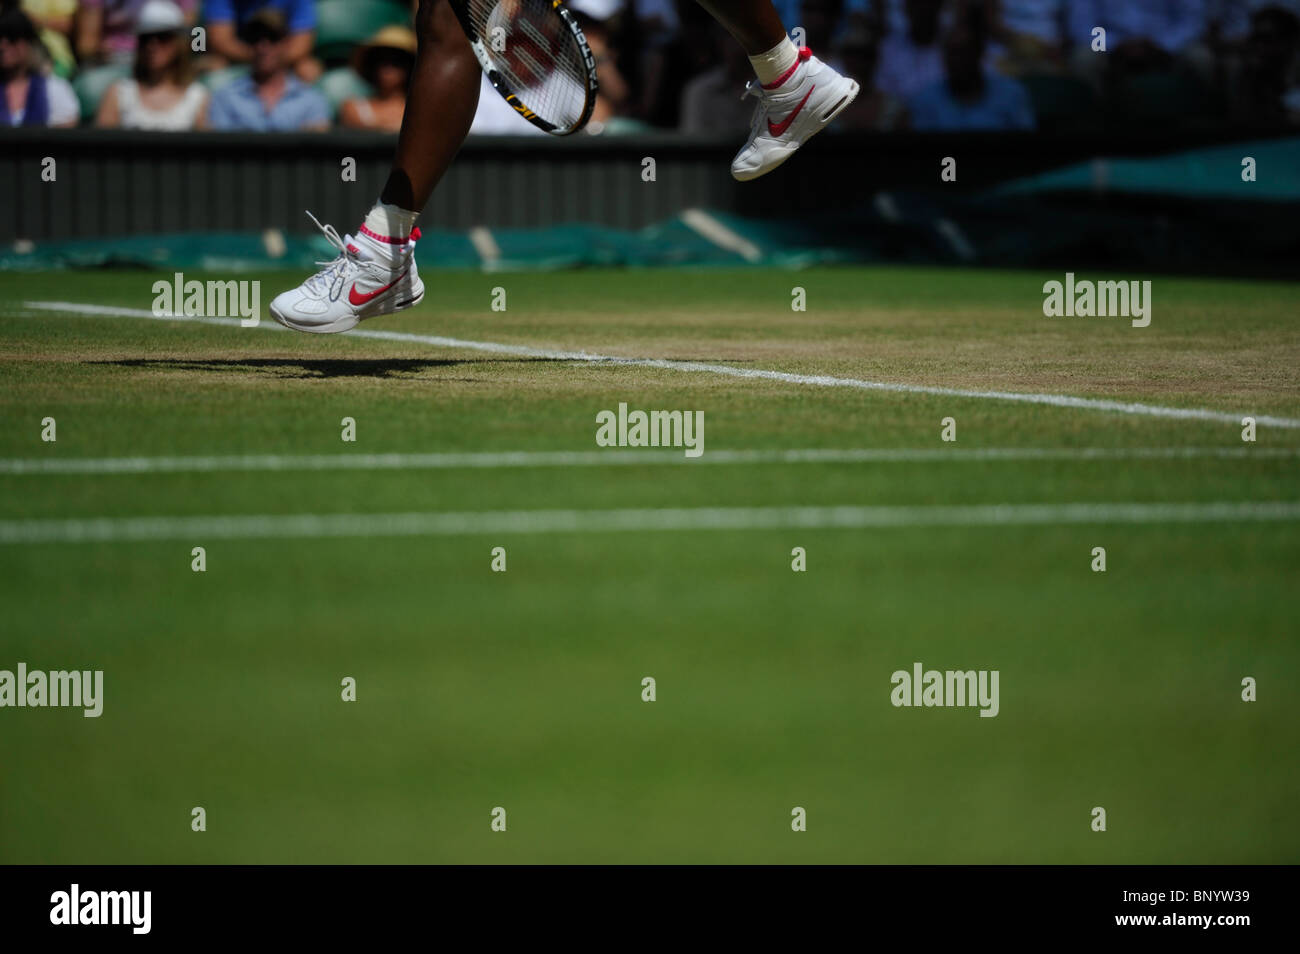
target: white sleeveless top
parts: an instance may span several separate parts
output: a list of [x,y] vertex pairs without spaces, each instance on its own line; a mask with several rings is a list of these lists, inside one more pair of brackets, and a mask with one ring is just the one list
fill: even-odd
[[182,96],[173,106],[166,110],[151,109],[143,105],[140,98],[139,85],[135,79],[124,79],[116,85],[121,128],[167,131],[181,131],[193,129],[200,111],[207,98],[207,91],[198,83],[191,83]]

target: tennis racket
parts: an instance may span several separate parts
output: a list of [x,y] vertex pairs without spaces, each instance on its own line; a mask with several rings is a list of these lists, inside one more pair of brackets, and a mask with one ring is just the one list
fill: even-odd
[[591,117],[598,89],[595,58],[576,20],[560,0],[449,0],[490,83],[512,108],[531,123],[549,133],[560,136],[572,134],[583,128]]

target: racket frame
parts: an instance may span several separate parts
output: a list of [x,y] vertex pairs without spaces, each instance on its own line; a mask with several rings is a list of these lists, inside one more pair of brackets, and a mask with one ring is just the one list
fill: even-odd
[[586,99],[581,114],[576,122],[567,127],[561,127],[541,117],[522,101],[503,75],[493,65],[490,53],[482,38],[478,35],[469,14],[466,0],[448,0],[484,73],[493,87],[516,112],[535,126],[555,136],[567,136],[579,131],[588,123],[594,109],[598,87],[595,57],[575,17],[560,0],[551,0],[552,11],[557,14],[579,47],[586,74]]

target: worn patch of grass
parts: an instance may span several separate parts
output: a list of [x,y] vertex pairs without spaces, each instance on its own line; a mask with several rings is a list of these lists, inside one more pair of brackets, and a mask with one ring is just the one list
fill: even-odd
[[[0,667],[104,669],[104,716],[52,709],[0,709],[0,860],[19,862],[829,861],[834,862],[1296,862],[1300,706],[1287,688],[1300,661],[1294,622],[1300,539],[1294,523],[468,536],[463,538],[0,546]],[[1239,424],[1173,420],[975,399],[830,388],[649,368],[513,357],[406,342],[27,311],[23,301],[62,300],[148,309],[155,275],[143,272],[0,276],[0,458],[594,449],[596,411],[618,406],[704,410],[705,448],[939,447],[940,419],[956,418],[959,447],[1243,447]],[[847,269],[800,272],[589,272],[542,275],[435,274],[421,308],[363,326],[458,338],[983,390],[1040,391],[1300,418],[1300,344],[1294,285],[1155,278],[1153,324],[1042,318],[1042,275],[934,269]],[[0,519],[582,508],[1300,499],[1294,458],[1241,459],[638,466],[482,470],[0,476]],[[927,668],[1000,670],[1001,713],[892,707],[890,675],[920,660]],[[1257,448],[1300,447],[1300,430],[1260,427]],[[264,302],[301,275],[261,275]],[[207,546],[208,572],[190,572],[191,545]],[[491,547],[507,548],[508,572],[490,572]],[[208,809],[209,831],[189,831],[193,806]],[[489,831],[494,806],[508,809],[507,834]],[[1093,546],[1107,547],[1107,573],[1090,572]],[[358,679],[358,702],[340,701],[342,677]],[[1110,815],[1104,836],[1088,828],[1095,805]],[[789,830],[794,806],[808,809],[808,832]],[[57,418],[58,443],[40,442],[44,417]],[[341,418],[357,420],[357,443],[340,441]],[[1240,700],[1244,677],[1258,679],[1258,702]],[[808,311],[789,309],[793,286],[807,290]],[[644,676],[657,679],[657,702],[640,701]],[[793,547],[807,550],[807,572],[791,572]],[[489,310],[495,286],[507,289],[507,311]]]

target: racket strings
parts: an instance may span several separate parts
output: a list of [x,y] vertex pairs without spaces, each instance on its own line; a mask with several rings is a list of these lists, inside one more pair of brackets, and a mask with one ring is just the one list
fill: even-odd
[[521,103],[546,121],[560,128],[570,128],[581,121],[588,97],[588,74],[581,46],[549,0],[468,0],[466,7],[474,29],[492,64]]

